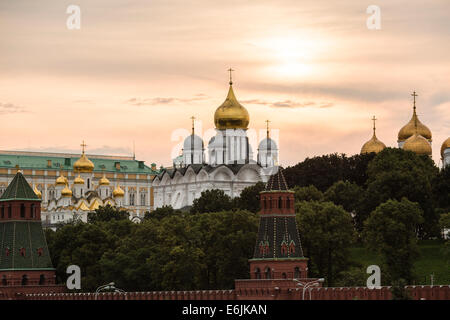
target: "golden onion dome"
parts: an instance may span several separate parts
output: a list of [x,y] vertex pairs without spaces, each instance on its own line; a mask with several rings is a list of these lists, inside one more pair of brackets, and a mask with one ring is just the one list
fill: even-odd
[[110,182],[106,177],[104,173],[103,176],[99,181],[99,185],[106,185],[106,186],[110,184]]
[[363,145],[361,150],[361,154],[365,153],[369,153],[373,152],[378,153],[382,151],[386,146],[384,143],[377,139],[376,135],[374,134],[372,138]]
[[372,138],[363,145],[361,150],[361,154],[374,152],[377,153],[381,152],[387,146],[376,137],[376,132],[375,121],[377,120],[374,115],[372,119],[374,123],[373,124],[373,134]]
[[63,176],[62,171],[60,175],[56,180],[56,185],[62,186],[60,185],[66,185],[68,182],[67,178]]
[[406,141],[407,139],[415,134],[415,128],[416,124],[414,123],[417,123],[417,131],[419,135],[420,135],[431,142],[432,140],[432,134],[429,128],[420,122],[416,113],[415,97],[417,96],[415,92],[414,91],[413,97],[414,95],[414,99],[413,114],[411,120],[404,126],[401,128],[398,134],[398,141],[401,142]]
[[119,185],[114,189],[113,194],[113,196],[116,197],[123,197],[125,193],[121,188]]
[[67,184],[64,189],[61,191],[61,195],[64,197],[68,197],[72,196],[72,191],[68,188]]
[[84,178],[83,180],[79,174],[74,180],[74,184],[84,184]]
[[214,117],[214,122],[217,129],[247,129],[249,122],[249,114],[245,107],[242,106],[237,100],[234,94],[231,80],[229,89],[228,94],[225,101],[216,109]]
[[444,157],[444,151],[449,148],[450,148],[450,137],[446,139],[443,143],[441,147],[441,155],[443,159]]
[[42,196],[41,192],[37,189],[36,185],[35,184],[34,190],[33,190],[38,197],[41,198]]
[[404,151],[405,150],[414,152],[419,155],[426,155],[431,156],[432,152],[432,149],[430,144],[427,139],[426,139],[422,136],[416,132],[413,136],[409,137],[405,142],[403,146]]
[[80,158],[74,163],[73,168],[74,166],[75,171],[82,172],[92,172],[94,168],[94,164],[87,158],[84,152],[83,152]]

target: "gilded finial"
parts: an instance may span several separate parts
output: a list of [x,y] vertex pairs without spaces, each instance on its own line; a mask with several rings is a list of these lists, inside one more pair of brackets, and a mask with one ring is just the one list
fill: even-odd
[[193,116],[191,117],[192,121],[192,134],[193,136],[195,131],[194,128],[195,117]]
[[418,96],[414,90],[413,94],[411,94],[413,97],[413,104],[414,114],[416,111],[416,97]]
[[81,146],[82,146],[82,152],[84,155],[85,151],[85,147],[87,146],[84,141],[83,139]]
[[375,116],[374,115],[372,119],[373,123],[373,133],[375,136],[376,128],[376,120],[377,120]]
[[230,74],[230,79],[229,84],[232,85],[233,84],[232,79],[232,72],[234,71],[236,70],[234,70],[232,68],[228,69],[228,70]]

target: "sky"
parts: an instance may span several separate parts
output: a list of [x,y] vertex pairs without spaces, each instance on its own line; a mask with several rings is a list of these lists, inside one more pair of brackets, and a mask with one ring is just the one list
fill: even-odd
[[[0,150],[80,152],[82,140],[86,141],[88,154],[132,155],[134,144],[136,159],[168,167],[179,152],[183,137],[190,133],[192,115],[196,118],[196,132],[207,142],[214,132],[214,112],[227,96],[229,78],[228,69],[233,67],[233,87],[237,98],[250,114],[249,134],[254,150],[265,135],[265,121],[270,119],[270,128],[279,145],[279,163],[284,166],[292,165],[309,157],[337,152],[352,155],[360,152],[361,147],[372,135],[372,116],[377,116],[377,137],[388,146],[396,147],[398,130],[410,120],[412,113],[412,92],[417,91],[417,111],[420,119],[433,133],[433,160],[439,164],[441,143],[450,135],[450,18],[450,2],[446,0],[419,1],[363,0],[260,0],[256,1],[180,0],[92,0],[48,1],[0,0]],[[67,20],[73,21],[73,12],[65,12],[71,4],[80,7],[80,29],[68,29]],[[368,29],[367,20],[372,21],[373,12],[366,10],[371,4],[380,8],[380,29]]]

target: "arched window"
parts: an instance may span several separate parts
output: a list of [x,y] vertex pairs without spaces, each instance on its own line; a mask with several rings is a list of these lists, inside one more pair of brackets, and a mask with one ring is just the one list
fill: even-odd
[[270,197],[268,198],[269,204],[269,209],[272,209],[272,202]]
[[291,198],[287,197],[286,202],[286,208],[289,209],[290,207],[290,199]]
[[255,278],[257,279],[261,279],[261,273],[260,268],[256,268],[255,271]]
[[20,206],[20,216],[21,218],[25,218],[25,204],[22,203]]
[[140,201],[141,201],[140,205],[143,206],[147,205],[146,204],[146,194],[143,192],[141,192],[140,197]]
[[282,279],[287,279],[287,277],[286,273],[282,273]]
[[281,209],[282,207],[282,199],[283,198],[279,197],[278,202],[278,208]]
[[271,271],[269,267],[266,267],[265,270],[265,278],[267,279],[271,279]]
[[35,217],[35,204],[31,204],[30,209],[30,217],[33,218]]
[[7,286],[7,280],[6,275],[3,275],[2,278],[2,284],[3,286]]
[[90,179],[87,179],[87,188],[90,189]]
[[300,278],[300,271],[299,267],[295,267],[294,270],[294,278]]
[[8,218],[11,218],[12,216],[12,209],[10,204],[8,207]]
[[39,280],[39,285],[44,285],[45,283],[45,275],[41,274]]
[[21,285],[24,286],[28,284],[28,280],[27,275],[23,275],[22,278]]
[[1,206],[0,213],[1,218],[3,219],[4,217],[4,206]]

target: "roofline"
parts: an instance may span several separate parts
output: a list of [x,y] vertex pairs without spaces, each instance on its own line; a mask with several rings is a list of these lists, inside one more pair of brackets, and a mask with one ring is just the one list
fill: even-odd
[[0,269],[0,272],[5,271],[36,271],[43,270],[50,271],[54,271],[57,269],[53,268],[12,268],[8,269]]
[[[19,151],[0,150],[0,155],[20,155],[29,156],[52,157],[59,157],[63,158],[72,157],[81,157],[81,154],[73,153],[67,153],[47,152],[25,151]],[[104,155],[86,154],[87,157],[94,159],[106,159],[127,160],[140,161],[130,156],[122,156]]]
[[9,201],[19,200],[22,201],[37,201],[41,202],[43,200],[39,198],[38,199],[22,198],[7,198],[5,199],[0,199],[0,202]]

